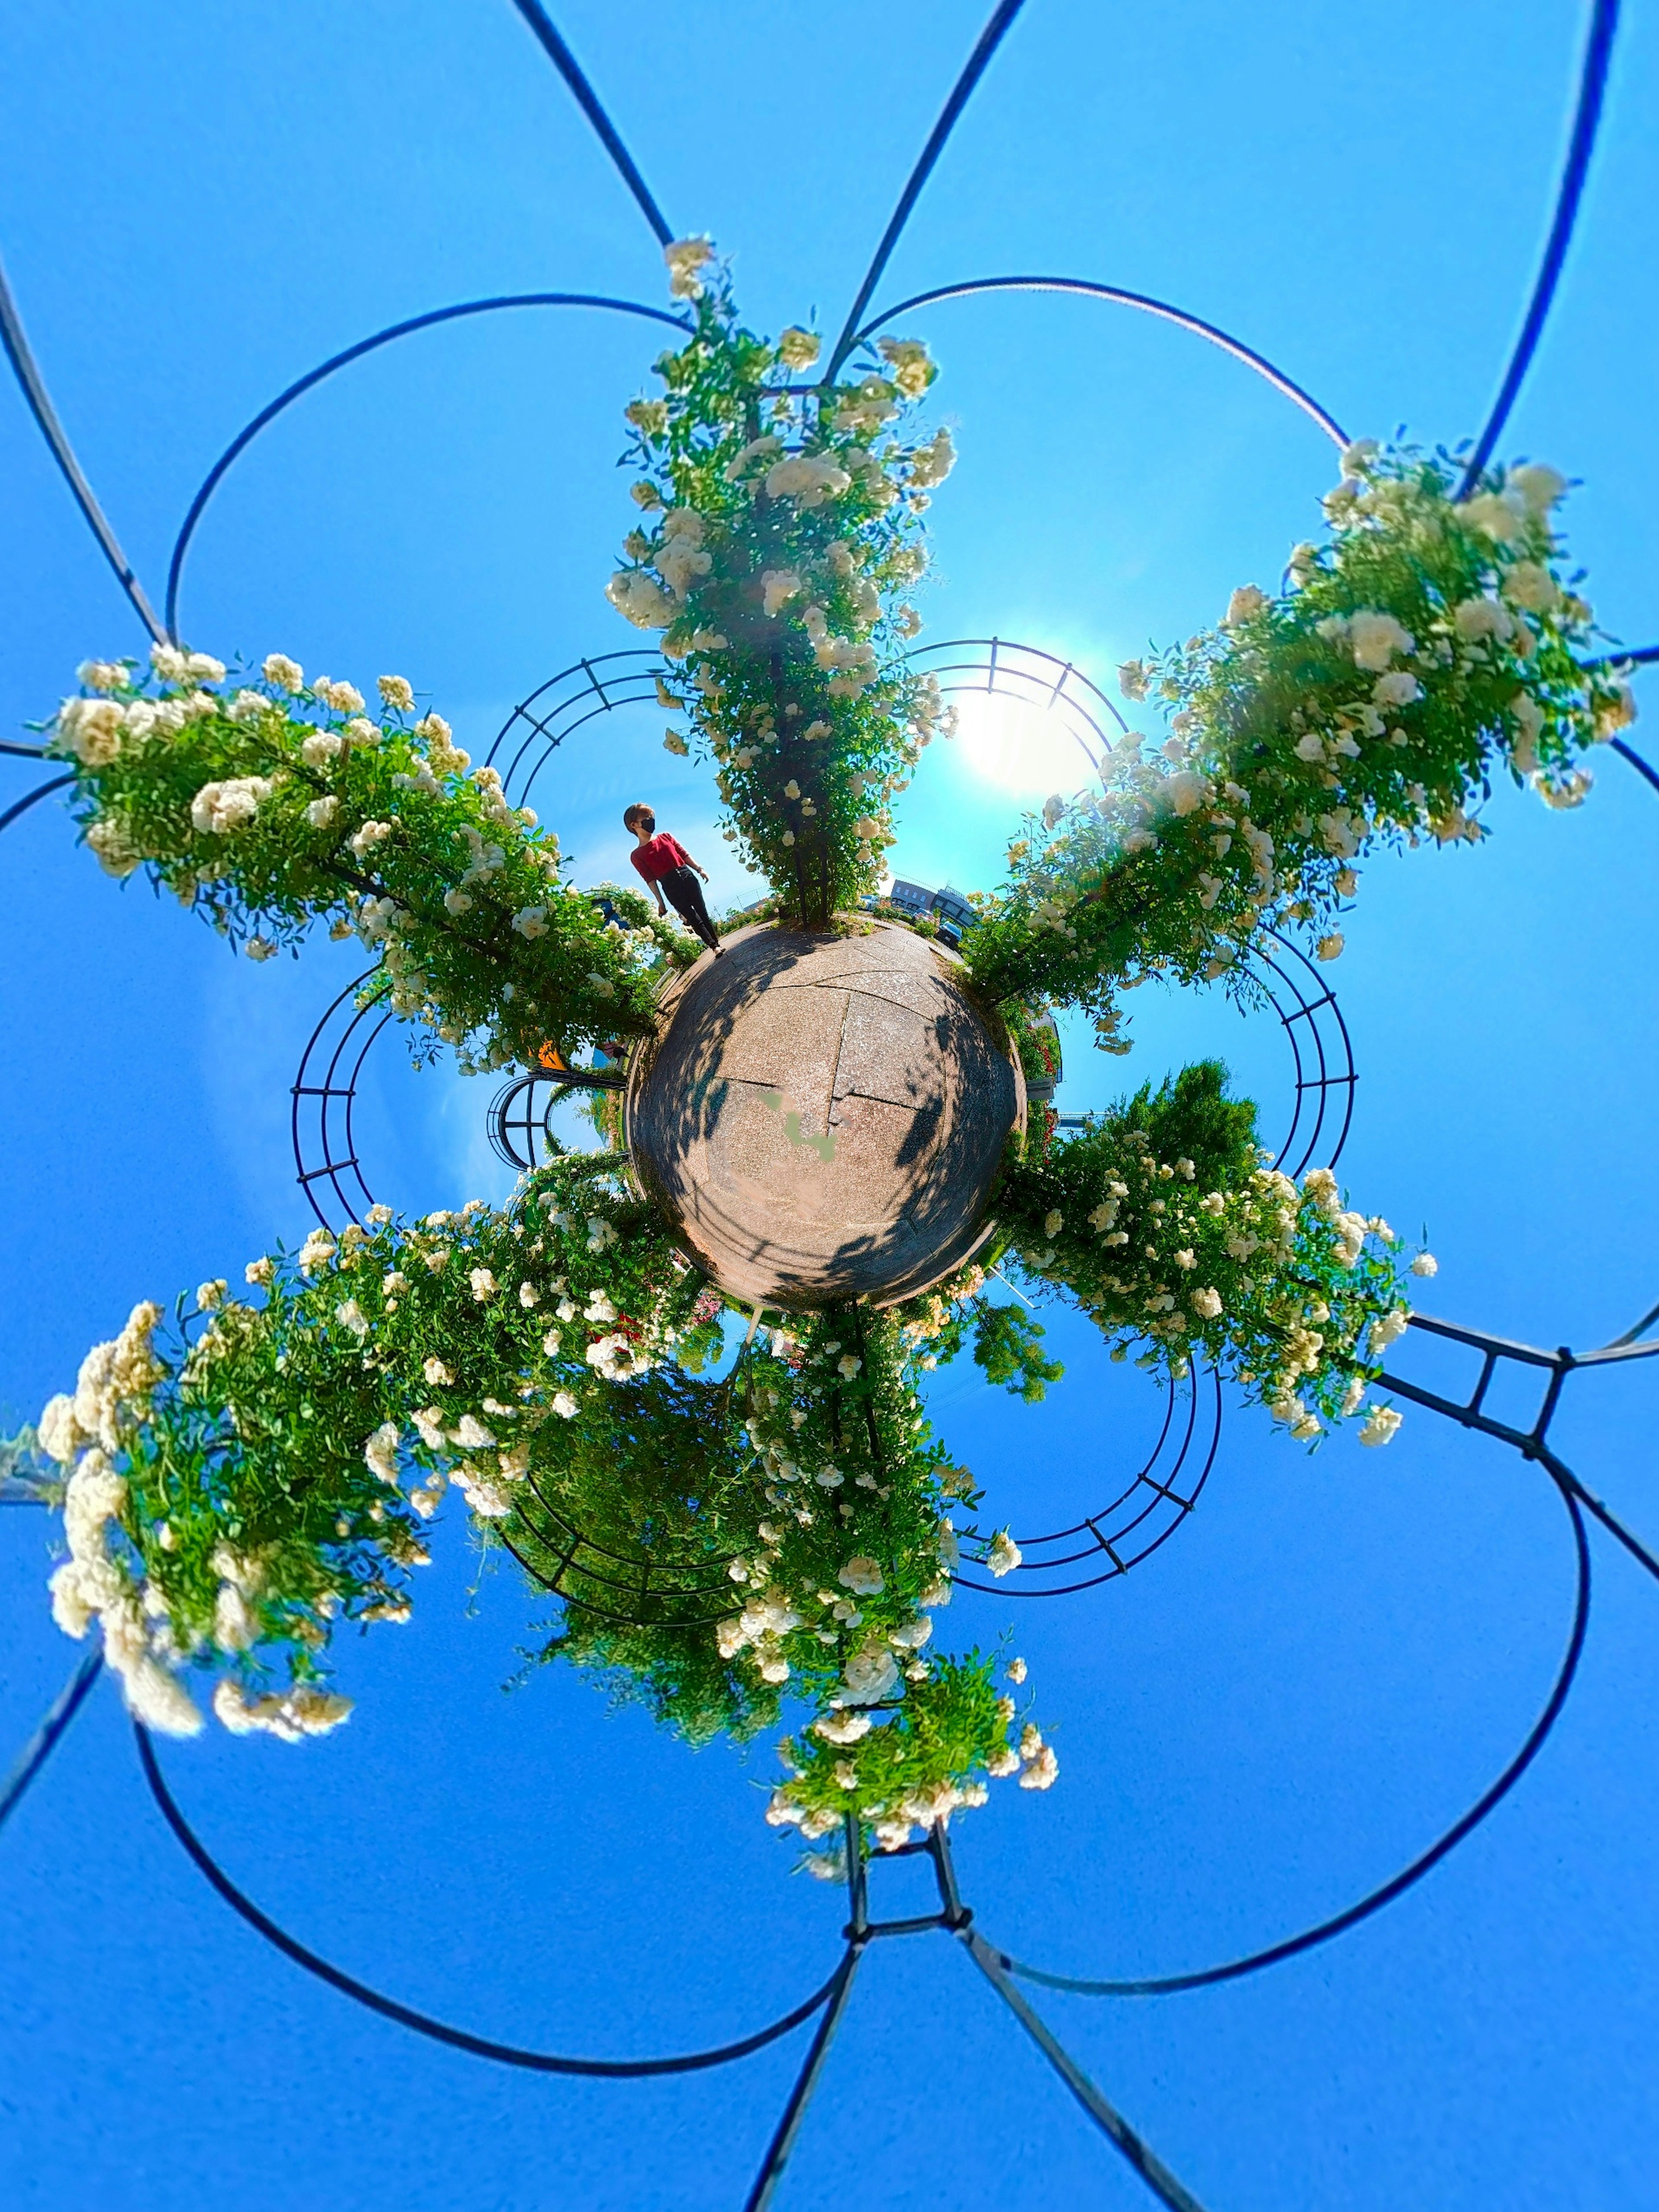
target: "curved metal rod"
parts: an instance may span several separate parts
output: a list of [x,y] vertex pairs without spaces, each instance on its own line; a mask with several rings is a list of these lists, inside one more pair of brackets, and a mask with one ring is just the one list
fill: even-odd
[[1626,760],[1655,790],[1659,790],[1659,774],[1647,760],[1620,738],[1614,738],[1610,742],[1610,748]]
[[905,186],[852,307],[825,372],[824,382],[832,383],[844,359],[865,334],[857,327],[915,204],[972,94],[1023,3],[1023,0],[1000,0],[963,70]]
[[1567,157],[1558,191],[1553,222],[1524,320],[1497,398],[1462,480],[1459,496],[1466,498],[1481,475],[1503,431],[1540,341],[1568,251],[1597,134],[1619,12],[1619,0],[1595,0],[1580,79],[1577,104]]
[[3,1824],[21,1801],[85,1700],[102,1668],[102,1649],[100,1644],[83,1657],[41,1722],[0,1789],[0,1826]]
[[829,2002],[842,1969],[840,1966],[818,1990],[776,2022],[737,2042],[689,2055],[639,2060],[603,2060],[568,2057],[525,2050],[459,2030],[384,1996],[327,1962],[286,1933],[229,1880],[191,1829],[172,1796],[159,1767],[149,1733],[141,1723],[133,1723],[141,1763],[152,1795],[178,1840],[216,1892],[253,1929],[293,1961],[343,1995],[402,2026],[455,2048],[502,2063],[543,2073],[606,2078],[633,2078],[687,2072],[714,2067],[748,2056],[793,2030]]
[[1605,653],[1583,664],[1587,668],[1647,665],[1659,662],[1659,643],[1644,647]]
[[1002,1952],[996,1954],[1006,1971],[1034,1983],[1072,1993],[1097,1996],[1144,1996],[1169,1995],[1237,1979],[1314,1948],[1369,1917],[1414,1886],[1482,1823],[1518,1783],[1552,1731],[1564,1707],[1579,1665],[1588,1626],[1591,1584],[1591,1563],[1583,1514],[1571,1488],[1553,1475],[1571,1523],[1576,1553],[1577,1589],[1573,1622],[1565,1656],[1547,1701],[1516,1756],[1477,1802],[1421,1855],[1400,1873],[1346,1910],[1285,1941],[1222,1965],[1183,1974],[1130,1980],[1092,1980],[1058,1975],[1020,1963]]
[[50,781],[40,786],[0,814],[0,832],[3,830],[25,812],[45,797],[73,783],[75,780],[73,773]]
[[684,317],[663,309],[603,295],[566,293],[529,293],[496,296],[461,303],[405,319],[384,329],[336,355],[291,384],[246,425],[216,460],[193,499],[176,540],[169,564],[166,604],[167,634],[176,638],[178,592],[184,559],[204,509],[226,473],[256,436],[293,403],[337,371],[401,337],[442,324],[499,310],[531,307],[571,307],[600,308],[637,316],[685,331],[691,327]]
[[920,293],[884,309],[856,333],[854,343],[857,343],[902,313],[943,301],[1000,290],[1054,292],[1101,299],[1134,308],[1198,335],[1256,372],[1311,418],[1340,448],[1349,443],[1346,432],[1311,396],[1261,354],[1214,325],[1152,296],[1081,279],[1058,276],[1020,276],[972,280]]
[[538,0],[513,0],[514,5],[555,65],[588,119],[644,215],[659,244],[667,247],[674,236],[638,169],[571,51]]
[[0,266],[0,340],[31,412],[64,476],[80,509],[135,611],[156,643],[165,637],[131,563],[127,560],[82,470],[50,398],[28,343],[13,295]]
[[46,756],[46,747],[40,746],[27,746],[6,741],[0,741],[0,755],[27,758],[44,759]]

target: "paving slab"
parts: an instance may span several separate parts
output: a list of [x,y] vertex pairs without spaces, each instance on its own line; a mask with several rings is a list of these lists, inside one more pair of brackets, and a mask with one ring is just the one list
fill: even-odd
[[630,1159],[640,1183],[668,1212],[696,1261],[734,1298],[795,1310],[866,1296],[878,1304],[912,1295],[957,1270],[986,1233],[988,1195],[1008,1135],[1024,1121],[1024,1085],[1016,1060],[965,995],[956,957],[899,925],[859,919],[825,936],[762,925],[726,939],[726,957],[706,957],[664,993],[656,1036],[634,1057],[625,1107]]

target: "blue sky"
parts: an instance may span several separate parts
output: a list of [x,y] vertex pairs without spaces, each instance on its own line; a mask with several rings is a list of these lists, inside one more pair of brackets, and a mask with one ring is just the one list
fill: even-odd
[[[1084,1975],[1178,1970],[1274,1938],[1346,1903],[1426,1844],[1503,1765],[1547,1692],[1571,1615],[1571,1548],[1562,1507],[1535,1469],[1415,1413],[1383,1455],[1337,1439],[1310,1458],[1235,1411],[1199,1510],[1153,1560],[1093,1595],[1040,1607],[963,1594],[950,1624],[962,1643],[1017,1631],[1064,1773],[960,1824],[957,1863],[982,1928],[1019,1956]],[[192,489],[236,428],[295,375],[384,323],[459,299],[555,288],[663,299],[655,245],[506,0],[89,5],[0,21],[0,248],[59,411],[151,595]],[[1553,0],[1115,9],[1030,0],[919,208],[880,298],[983,274],[1073,274],[1174,300],[1268,354],[1354,432],[1452,441],[1478,428],[1521,314],[1564,145],[1583,11]],[[829,1970],[841,1909],[760,1820],[764,1755],[687,1751],[556,1669],[507,1694],[538,1609],[448,1527],[414,1623],[342,1651],[351,1727],[307,1749],[206,1739],[167,1754],[179,1795],[239,1880],[307,1940],[380,1985],[485,2033],[606,2056],[721,2040],[785,2009]],[[1658,1591],[1601,1545],[1589,1655],[1564,1723],[1516,1796],[1429,1883],[1340,1944],[1230,1989],[1141,2005],[1043,1998],[1059,2032],[1212,2212],[1314,2204],[1596,2212],[1649,2203],[1655,2039]],[[0,2195],[27,2212],[350,2200],[428,2212],[738,2204],[783,2099],[799,2045],[677,2084],[590,2085],[515,2076],[416,2041],[308,1982],[227,1915],[160,1826],[113,1695],[101,1689],[0,1844]],[[1440,1255],[1431,1310],[1543,1344],[1604,1342],[1658,1298],[1651,1138],[1657,797],[1611,757],[1578,813],[1500,793],[1484,848],[1371,863],[1335,981],[1361,1069],[1348,1185]],[[400,669],[481,753],[514,702],[569,661],[635,642],[601,594],[629,511],[612,460],[657,343],[642,324],[541,311],[489,317],[392,347],[301,401],[231,474],[191,550],[181,605],[191,642],[356,678]],[[338,947],[255,969],[143,890],[100,878],[49,803],[0,842],[11,935],[0,999],[6,1128],[0,1402],[31,1415],[134,1302],[222,1273],[307,1223],[288,1150],[288,1084],[312,1024],[354,970]],[[1212,622],[1236,582],[1272,583],[1333,474],[1328,442],[1282,398],[1194,338],[1104,306],[1005,299],[920,314],[963,461],[938,498],[928,637],[997,634],[1060,653],[1104,681],[1122,655]],[[980,18],[963,3],[569,3],[558,15],[676,228],[714,233],[757,326],[840,317]],[[1009,2208],[1145,2201],[946,1938],[887,1944],[867,1961],[781,2199]],[[1582,477],[1566,525],[1609,631],[1659,638],[1653,406],[1659,29],[1632,10],[1572,259],[1504,447]],[[143,642],[13,392],[0,392],[0,736],[50,711],[81,659]],[[1106,1367],[1083,1324],[1052,1318],[1067,1379],[1035,1411],[942,1376],[936,1417],[1018,1529],[1110,1498],[1151,1417],[1150,1384]],[[646,793],[736,899],[708,785],[644,714],[589,725],[536,795],[587,878],[620,865],[622,805]],[[388,1035],[368,1066],[362,1131],[376,1194],[422,1207],[501,1188],[480,1134],[488,1086],[409,1071]],[[1052,762],[986,730],[933,755],[902,816],[901,873],[988,885],[1012,814],[1050,787]],[[1144,991],[1127,1062],[1072,1051],[1062,1105],[1081,1109],[1202,1049],[1224,1051],[1277,1132],[1289,1071],[1272,1024]],[[76,1656],[46,1616],[44,1527],[9,1511],[0,1526],[0,1742],[22,1740]],[[1557,1434],[1570,1461],[1652,1539],[1653,1370],[1573,1379]],[[0,762],[2,808],[31,773]]]

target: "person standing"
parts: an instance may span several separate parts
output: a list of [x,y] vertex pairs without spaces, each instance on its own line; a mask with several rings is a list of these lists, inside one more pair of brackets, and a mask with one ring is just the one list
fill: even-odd
[[708,914],[700,878],[706,883],[708,875],[670,833],[657,831],[653,810],[637,802],[625,810],[624,824],[635,836],[635,848],[630,856],[633,866],[655,893],[659,911],[665,913],[665,894],[681,917],[718,957],[724,957],[717,931]]

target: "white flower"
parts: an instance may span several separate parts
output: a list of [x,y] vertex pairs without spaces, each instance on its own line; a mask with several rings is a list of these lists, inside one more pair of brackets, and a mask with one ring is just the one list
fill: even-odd
[[803,587],[801,578],[793,571],[768,570],[762,575],[763,612],[768,619],[775,618],[787,602],[799,594]]
[[82,663],[76,670],[76,680],[88,689],[105,692],[118,688],[126,678],[126,669],[121,663],[93,659]]
[[348,842],[352,853],[361,857],[392,834],[393,825],[389,820],[370,820],[364,823]]
[[1042,810],[1042,818],[1045,829],[1052,830],[1067,810],[1067,801],[1061,794],[1053,793],[1046,799]]
[[1359,1431],[1359,1440],[1362,1444],[1375,1447],[1388,1443],[1401,1425],[1403,1417],[1394,1407],[1373,1404]]
[[301,1272],[308,1275],[317,1267],[325,1264],[333,1257],[337,1249],[335,1240],[327,1230],[319,1227],[309,1233],[298,1256],[298,1264]]
[[1379,707],[1398,707],[1413,703],[1423,696],[1422,687],[1417,677],[1407,671],[1390,671],[1379,675],[1372,690],[1372,702]]
[[362,695],[349,682],[337,682],[325,676],[318,678],[313,688],[315,696],[337,712],[350,714],[359,714],[364,704]]
[[574,1418],[579,1409],[577,1401],[568,1390],[559,1390],[551,1401],[554,1412],[566,1419]]
[[1526,532],[1528,504],[1523,496],[1513,499],[1492,493],[1481,493],[1459,505],[1454,511],[1468,526],[1482,531],[1501,544],[1517,542]]
[[1351,441],[1344,449],[1340,459],[1340,465],[1345,476],[1356,477],[1364,474],[1381,452],[1379,441],[1367,438]]
[[340,802],[337,796],[327,795],[308,803],[305,810],[307,823],[313,828],[325,829],[331,824],[338,812]]
[[1234,626],[1246,622],[1264,612],[1271,604],[1267,595],[1258,587],[1252,584],[1235,588],[1231,594],[1224,620],[1226,626]]
[[1021,1565],[1023,1555],[1007,1530],[1004,1529],[996,1534],[986,1553],[984,1563],[994,1577],[1000,1579]]
[[244,948],[246,957],[257,962],[262,962],[276,957],[279,949],[275,942],[260,935],[255,935],[247,940]]
[[1149,673],[1145,662],[1134,659],[1120,665],[1117,673],[1121,695],[1134,703],[1144,701],[1148,694]]
[[338,732],[329,731],[313,732],[301,742],[301,759],[305,765],[319,771],[343,750],[343,740]]
[[883,1644],[867,1644],[850,1655],[842,1671],[848,1701],[859,1706],[877,1704],[892,1690],[898,1680],[898,1666],[893,1653]]
[[275,687],[290,694],[299,693],[303,685],[303,672],[301,665],[288,656],[279,653],[267,655],[262,665],[262,672],[266,680]]
[[1535,612],[1548,613],[1559,605],[1561,596],[1559,586],[1547,568],[1536,562],[1523,561],[1514,563],[1503,577],[1501,587],[1504,597],[1516,605]]
[[1210,785],[1203,775],[1191,769],[1176,772],[1166,780],[1164,788],[1176,814],[1183,817],[1194,811],[1211,797]]
[[830,1744],[839,1747],[846,1747],[859,1741],[870,1732],[872,1723],[867,1712],[858,1711],[849,1712],[830,1712],[813,1723],[813,1731]]
[[337,1305],[335,1310],[336,1319],[361,1341],[368,1337],[371,1325],[359,1302],[355,1298],[350,1298]]
[[641,570],[617,571],[606,586],[606,596],[615,608],[636,627],[649,629],[665,629],[674,621],[678,610],[673,598]]
[[1495,599],[1481,595],[1460,602],[1453,611],[1453,621],[1459,637],[1471,643],[1490,637],[1505,642],[1514,631],[1514,620],[1507,610]]
[[1544,712],[1529,692],[1520,690],[1510,700],[1510,709],[1518,726],[1516,735],[1511,744],[1510,752],[1514,766],[1525,774],[1531,774],[1538,769],[1537,744],[1544,726]]
[[493,1433],[471,1413],[463,1416],[455,1431],[453,1441],[464,1449],[480,1449],[490,1448],[496,1441]]
[[1045,1237],[1051,1241],[1058,1235],[1063,1224],[1063,1213],[1057,1208],[1048,1212],[1044,1218],[1043,1231]]
[[471,1270],[469,1279],[473,1297],[479,1303],[484,1302],[495,1295],[497,1288],[496,1281],[492,1271],[486,1267],[479,1267]]
[[1633,692],[1628,682],[1620,682],[1615,685],[1613,697],[1601,701],[1597,708],[1594,733],[1598,739],[1605,740],[1637,720],[1638,711]]
[[1317,957],[1322,961],[1334,960],[1340,956],[1345,947],[1345,938],[1340,932],[1332,932],[1322,937],[1317,942],[1316,949]]
[[454,1376],[442,1360],[435,1356],[428,1356],[423,1363],[423,1372],[425,1379],[429,1384],[448,1386],[453,1383]]
[[112,1669],[119,1674],[128,1710],[143,1724],[167,1735],[186,1737],[198,1734],[204,1718],[175,1674],[149,1655],[131,1657],[112,1642],[106,1620],[105,1655]]
[[886,1585],[878,1563],[868,1556],[860,1554],[852,1558],[838,1571],[837,1582],[858,1595],[872,1595],[879,1594]]
[[940,427],[931,443],[917,449],[911,457],[910,482],[915,488],[932,489],[943,483],[951,472],[957,458],[949,429]]
[[791,498],[801,510],[816,508],[832,497],[839,497],[850,488],[852,479],[846,470],[823,456],[804,454],[787,455],[771,465],[764,481],[766,495],[772,499]]
[[534,939],[546,933],[546,920],[547,909],[544,905],[524,908],[514,915],[512,927],[527,939]]
[[837,1370],[844,1378],[849,1381],[857,1376],[861,1370],[863,1362],[860,1357],[849,1353],[843,1353],[837,1362]]
[[1045,1790],[1053,1785],[1059,1773],[1057,1758],[1051,1747],[1045,1744],[1037,1752],[1034,1757],[1024,1764],[1019,1778],[1019,1786],[1024,1790]]
[[1405,1333],[1408,1324],[1408,1310],[1403,1307],[1397,1307],[1374,1319],[1370,1325],[1370,1348],[1372,1358]]
[[704,288],[699,276],[713,257],[712,243],[703,235],[673,241],[664,248],[664,258],[670,272],[670,289],[672,297],[696,301],[702,298]]
[[1356,666],[1379,672],[1387,670],[1394,656],[1413,651],[1415,640],[1392,615],[1371,610],[1359,610],[1348,618],[1346,630]]
[[224,835],[252,821],[263,799],[269,795],[272,785],[267,778],[254,776],[210,782],[201,788],[191,803],[191,823],[198,833]]
[[1505,475],[1505,489],[1508,493],[1518,494],[1533,514],[1541,520],[1568,489],[1567,480],[1552,467],[1540,463],[1510,469]]
[[778,357],[787,368],[798,371],[811,368],[818,359],[821,349],[821,342],[817,335],[796,326],[790,326],[781,332],[777,342]]
[[596,1288],[590,1294],[584,1316],[586,1320],[604,1325],[616,1321],[618,1317],[617,1310],[603,1289]]
[[1218,1291],[1212,1288],[1199,1288],[1191,1292],[1189,1301],[1194,1311],[1203,1319],[1212,1320],[1219,1317],[1223,1310],[1223,1302]]
[[412,710],[415,702],[412,688],[404,678],[395,675],[383,675],[377,678],[377,687],[381,699],[386,707],[395,711],[406,712]]
[[1438,1262],[1431,1254],[1425,1252],[1419,1255],[1410,1264],[1410,1273],[1419,1277],[1428,1278],[1437,1275],[1438,1271]]

